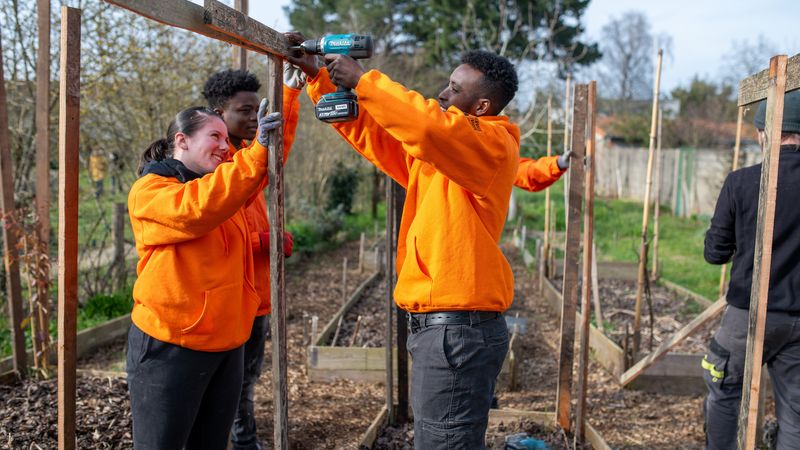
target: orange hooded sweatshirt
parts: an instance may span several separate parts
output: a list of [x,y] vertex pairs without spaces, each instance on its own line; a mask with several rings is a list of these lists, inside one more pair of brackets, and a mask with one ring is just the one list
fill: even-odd
[[237,152],[231,161],[220,164],[213,173],[183,183],[176,178],[149,173],[134,183],[129,194],[128,207],[139,258],[133,296],[132,321],[147,334],[157,339],[199,351],[224,351],[238,347],[248,339],[255,314],[260,302],[254,288],[253,253],[250,247],[250,237],[243,206],[263,187],[267,173],[267,150],[256,141],[250,148]]
[[[355,90],[360,107],[358,120],[333,125],[336,130],[363,156],[407,189],[399,236],[397,255],[398,280],[394,295],[397,305],[410,312],[452,311],[457,310],[505,311],[513,300],[513,276],[509,265],[498,245],[519,160],[519,129],[505,117],[476,117],[466,115],[454,106],[443,112],[435,100],[423,98],[419,93],[409,90],[373,69],[362,76]],[[321,95],[335,91],[326,69],[322,68],[317,77],[309,82],[308,93],[315,103]]]
[[[260,232],[269,232],[266,197],[262,194],[256,196],[254,201],[245,208],[245,215],[250,233],[250,239],[254,262],[254,283],[260,302],[256,315],[262,316],[271,313],[270,290],[270,273],[269,246],[267,242],[262,243],[259,237]],[[284,124],[283,128],[284,150],[283,161],[286,162],[294,140],[299,117],[299,96],[302,91],[284,86],[283,91],[283,110]],[[238,151],[231,144],[230,153],[234,154]]]
[[561,169],[557,165],[558,156],[550,156],[537,159],[525,158],[520,158],[519,165],[514,183],[516,187],[532,192],[540,191],[545,189],[557,181],[566,171]]

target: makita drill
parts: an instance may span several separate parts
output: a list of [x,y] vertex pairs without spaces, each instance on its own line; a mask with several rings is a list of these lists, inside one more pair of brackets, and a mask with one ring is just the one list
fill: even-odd
[[[354,59],[363,59],[372,57],[373,47],[372,37],[367,35],[341,34],[328,36],[318,39],[307,40],[298,46],[289,49],[315,55],[340,54],[349,56]],[[318,119],[329,123],[351,121],[358,117],[358,108],[357,95],[349,89],[339,86],[336,92],[323,95],[315,107],[315,114]]]

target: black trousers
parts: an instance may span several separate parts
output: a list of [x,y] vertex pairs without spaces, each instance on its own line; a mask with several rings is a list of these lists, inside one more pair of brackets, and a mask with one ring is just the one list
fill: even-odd
[[407,345],[412,361],[411,399],[414,416],[414,447],[419,450],[459,449],[476,450],[485,449],[485,433],[496,382],[508,349],[509,339],[505,321],[501,314],[497,318],[471,325],[431,325],[409,334]]
[[141,450],[213,449],[223,450],[227,448],[228,436],[234,417],[242,384],[243,354],[242,347],[222,352],[205,352],[188,349],[153,338],[132,324],[128,337],[127,367],[128,383],[133,421],[133,433],[134,449]]

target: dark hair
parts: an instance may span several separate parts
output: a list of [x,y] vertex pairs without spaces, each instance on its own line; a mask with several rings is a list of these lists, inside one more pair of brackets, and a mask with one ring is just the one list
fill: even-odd
[[190,137],[204,126],[209,117],[221,117],[216,112],[206,107],[198,106],[194,106],[180,111],[171,122],[167,130],[166,138],[161,138],[151,143],[141,155],[137,174],[141,175],[145,165],[152,161],[161,161],[172,157],[174,152],[175,135],[180,132]]
[[237,70],[230,69],[218,72],[209,77],[204,86],[203,95],[207,101],[210,108],[215,109],[220,109],[224,108],[227,102],[237,93],[241,91],[252,92],[256,92],[260,89],[261,85],[257,78],[246,70]]
[[484,95],[491,100],[494,109],[490,114],[499,114],[513,98],[518,88],[518,78],[513,64],[506,58],[488,51],[478,50],[472,50],[462,54],[461,63],[469,65],[483,74],[482,86],[484,90]]

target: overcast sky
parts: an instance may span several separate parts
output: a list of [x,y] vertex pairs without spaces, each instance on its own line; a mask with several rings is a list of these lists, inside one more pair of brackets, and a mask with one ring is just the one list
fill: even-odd
[[[668,1],[638,0],[593,0],[585,14],[583,20],[588,36],[599,41],[602,27],[612,18],[621,16],[625,11],[636,10],[645,13],[651,24],[653,34],[668,34],[673,39],[672,58],[664,60],[662,80],[662,91],[668,91],[679,85],[686,85],[695,74],[714,79],[720,78],[723,56],[730,53],[734,41],[747,40],[753,44],[761,34],[778,47],[778,51],[790,55],[800,53],[800,0],[672,0]],[[287,30],[289,25],[281,7],[289,4],[291,0],[250,0],[250,15],[265,24],[280,30]],[[765,55],[764,68],[768,63],[769,55]]]

